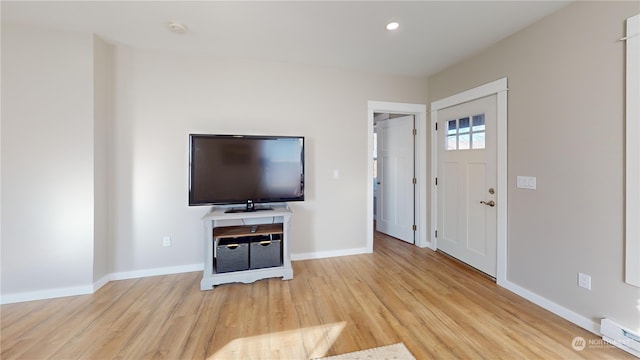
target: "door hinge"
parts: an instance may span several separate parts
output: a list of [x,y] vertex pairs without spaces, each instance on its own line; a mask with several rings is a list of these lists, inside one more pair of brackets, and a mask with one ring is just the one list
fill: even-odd
[[414,225],[412,225],[412,229],[413,231],[417,231],[417,227],[414,223]]
[[435,129],[437,132],[438,128],[438,124],[436,121],[435,125]]
[[412,133],[415,137],[417,134],[417,129],[414,128],[412,131]]
[[435,237],[437,238],[438,233],[436,229],[435,232]]
[[437,187],[438,183],[438,179],[439,178],[435,177],[435,184]]
[[412,180],[412,182],[414,185],[417,184],[417,178],[414,177]]

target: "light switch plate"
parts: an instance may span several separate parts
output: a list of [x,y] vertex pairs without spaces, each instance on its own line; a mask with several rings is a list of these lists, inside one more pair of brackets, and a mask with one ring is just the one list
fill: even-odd
[[536,177],[524,176],[517,176],[517,186],[518,188],[529,189],[536,189]]

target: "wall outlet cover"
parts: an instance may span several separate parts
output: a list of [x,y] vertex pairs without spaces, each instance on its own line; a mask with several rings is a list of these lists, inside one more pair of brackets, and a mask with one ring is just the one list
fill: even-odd
[[588,275],[582,273],[578,273],[578,286],[584,288],[588,290],[591,290],[591,277]]
[[169,236],[164,236],[162,239],[162,245],[165,247],[171,246],[171,237]]

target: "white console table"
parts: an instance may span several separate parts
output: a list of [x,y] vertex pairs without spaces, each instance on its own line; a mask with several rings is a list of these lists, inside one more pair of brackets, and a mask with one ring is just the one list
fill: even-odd
[[[293,279],[293,272],[290,259],[289,240],[289,225],[292,212],[286,204],[270,205],[273,210],[263,210],[251,212],[241,212],[227,213],[228,207],[213,207],[211,211],[202,218],[205,230],[204,245],[204,266],[203,277],[201,281],[201,290],[211,290],[216,285],[236,282],[249,283],[262,279],[276,277],[281,277],[285,280]],[[215,261],[217,244],[220,238],[262,235],[282,234],[282,266],[220,273],[216,272]]]

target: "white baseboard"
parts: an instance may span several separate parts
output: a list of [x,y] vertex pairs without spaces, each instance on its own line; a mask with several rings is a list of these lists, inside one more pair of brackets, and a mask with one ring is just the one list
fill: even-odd
[[300,253],[291,255],[291,260],[294,261],[305,260],[326,258],[333,257],[346,256],[363,254],[372,253],[365,247],[361,248],[357,248],[349,249],[334,251],[328,251],[308,253]]
[[7,304],[39,300],[73,296],[93,294],[93,286],[79,286],[77,287],[70,287],[45,290],[10,294],[1,296],[0,300],[0,304]]
[[31,301],[72,296],[93,294],[99,289],[111,281],[138,278],[198,271],[202,271],[204,266],[203,263],[187,265],[148,269],[107,274],[100,279],[96,281],[91,285],[85,286],[51,289],[39,291],[18,293],[14,294],[4,295],[0,297],[0,304],[6,304]]
[[138,270],[114,273],[110,274],[110,280],[121,280],[147,277],[163,275],[167,275],[181,273],[198,271],[202,271],[204,267],[204,263],[197,263],[199,264],[184,265],[180,266],[166,267]]
[[109,282],[109,281],[113,280],[111,278],[111,274],[107,274],[98,280],[93,282],[93,293],[94,293]]
[[592,320],[553,302],[535,293],[509,281],[506,280],[498,282],[498,285],[503,287],[512,292],[555,314],[599,336],[600,336],[600,325]]

